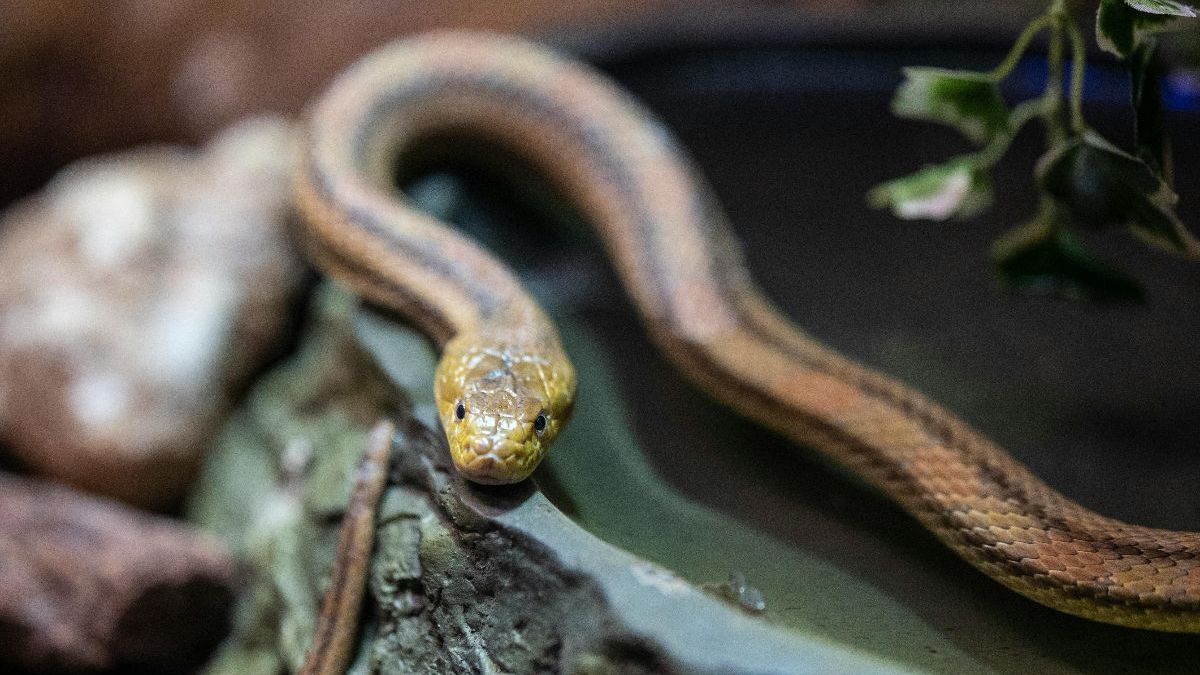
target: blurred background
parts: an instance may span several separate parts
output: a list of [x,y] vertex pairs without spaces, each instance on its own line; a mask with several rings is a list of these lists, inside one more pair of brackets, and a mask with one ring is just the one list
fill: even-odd
[[973,35],[996,40],[1040,9],[1040,2],[964,3],[947,1],[757,0],[750,2],[655,0],[609,0],[565,3],[548,0],[466,0],[389,2],[369,0],[329,3],[312,0],[267,0],[247,3],[228,0],[186,0],[164,3],[147,0],[122,0],[98,6],[64,1],[8,0],[0,9],[0,153],[10,164],[0,181],[0,201],[37,185],[56,166],[78,156],[152,140],[198,140],[247,113],[266,111],[295,113],[334,73],[374,46],[400,35],[438,27],[472,27],[538,36],[598,55],[616,50],[654,48],[681,41],[789,40],[801,35],[855,34],[868,41],[877,33],[967,38]]

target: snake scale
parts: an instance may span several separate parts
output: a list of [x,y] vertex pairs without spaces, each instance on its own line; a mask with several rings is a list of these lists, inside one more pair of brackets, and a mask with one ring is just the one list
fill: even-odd
[[520,40],[490,34],[447,32],[406,39],[373,53],[341,75],[311,109],[306,151],[298,182],[307,253],[323,272],[414,323],[443,350],[434,385],[438,410],[457,469],[474,482],[515,482],[529,475],[572,412],[575,375],[552,324],[508,269],[472,241],[415,208],[394,185],[397,163],[433,139],[458,137],[460,149],[478,154],[499,147],[536,169],[551,188],[570,199],[594,226],[655,342],[696,384],[735,410],[839,462],[886,494],[968,562],[1007,587],[1052,608],[1102,622],[1163,631],[1200,632],[1200,534],[1129,525],[1092,512],[1050,488],[1010,455],[939,405],[891,378],[859,365],[816,341],[779,313],[753,284],[735,239],[709,187],[673,136],[644,106],[590,67]]

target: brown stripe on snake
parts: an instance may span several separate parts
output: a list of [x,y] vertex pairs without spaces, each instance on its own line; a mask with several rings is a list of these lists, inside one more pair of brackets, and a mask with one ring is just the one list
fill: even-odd
[[[374,273],[351,258],[343,255],[334,248],[322,246],[319,239],[311,237],[305,239],[305,252],[309,259],[326,274],[342,281],[350,286],[366,300],[401,313],[415,326],[437,344],[443,344],[453,335],[454,327],[433,307],[403,285]],[[322,212],[322,202],[306,203],[312,196],[301,191],[298,195],[298,201],[305,201],[300,208],[311,215]],[[337,214],[327,214],[327,218],[335,218]]]
[[[381,221],[381,217],[371,210],[349,208],[342,214],[330,214],[327,218],[343,217],[348,222],[379,242],[380,246],[386,247],[391,254],[400,259],[427,259],[430,270],[443,278],[452,279],[457,271],[452,264],[446,262],[438,255],[439,251],[428,249],[422,242],[395,236],[394,231]],[[317,209],[328,203],[335,193],[322,175],[314,175],[310,177],[313,188],[311,209]],[[484,289],[471,288],[471,303],[485,315],[497,311],[499,300]],[[352,264],[353,257],[338,255],[341,261]],[[328,246],[328,255],[337,255],[337,246]],[[389,284],[399,292],[404,288],[396,284]]]
[[1200,535],[1132,526],[1099,516],[1052,490],[1005,452],[938,405],[886,376],[860,366],[810,338],[780,314],[753,285],[734,238],[709,188],[664,127],[636,101],[589,68],[517,40],[490,35],[443,33],[396,43],[365,59],[338,79],[312,112],[306,167],[298,182],[309,235],[332,276],[442,334],[430,336],[443,346],[435,394],[455,465],[471,480],[506,483],[527,477],[571,412],[575,376],[550,322],[507,270],[478,246],[413,208],[393,186],[391,169],[421,135],[460,132],[510,150],[535,167],[593,223],[652,336],[681,369],[708,392],[743,414],[808,445],[848,467],[893,499],[966,560],[1007,586],[1050,607],[1100,621],[1171,631],[1200,632]]

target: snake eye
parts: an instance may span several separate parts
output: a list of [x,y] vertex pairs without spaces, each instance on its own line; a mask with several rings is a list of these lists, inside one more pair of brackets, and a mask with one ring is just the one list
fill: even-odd
[[548,425],[548,419],[545,413],[540,413],[534,421],[534,431],[540,435],[545,431]]
[[460,421],[465,418],[465,405],[459,401],[455,409],[455,415],[456,419]]

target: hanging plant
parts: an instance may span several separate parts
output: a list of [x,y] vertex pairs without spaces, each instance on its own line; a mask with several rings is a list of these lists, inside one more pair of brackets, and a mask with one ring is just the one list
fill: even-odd
[[[1194,8],[1173,0],[1101,0],[1096,19],[1096,36],[1100,47],[1123,61],[1129,69],[1135,122],[1135,147],[1126,152],[1089,127],[1082,110],[1086,47],[1082,31],[1061,0],[1054,0],[1045,12],[1027,25],[1002,63],[988,73],[919,67],[907,68],[891,105],[896,116],[940,123],[954,128],[980,149],[881,184],[868,193],[872,206],[890,209],[899,218],[939,220],[972,218],[992,204],[991,170],[1004,155],[1018,132],[1028,123],[1038,119],[1046,129],[1047,149],[1034,169],[1041,196],[1037,213],[1026,223],[1004,234],[994,243],[992,254],[1005,285],[1019,291],[1089,299],[1133,299],[1141,297],[1141,287],[1131,277],[1098,259],[1076,236],[1074,229],[1124,228],[1148,244],[1200,261],[1200,243],[1176,216],[1170,148],[1164,129],[1155,55],[1158,34],[1186,26],[1196,15]],[[1039,33],[1048,32],[1048,79],[1042,95],[1009,107],[999,89]],[[1068,49],[1071,65],[1069,82],[1063,83]]]

